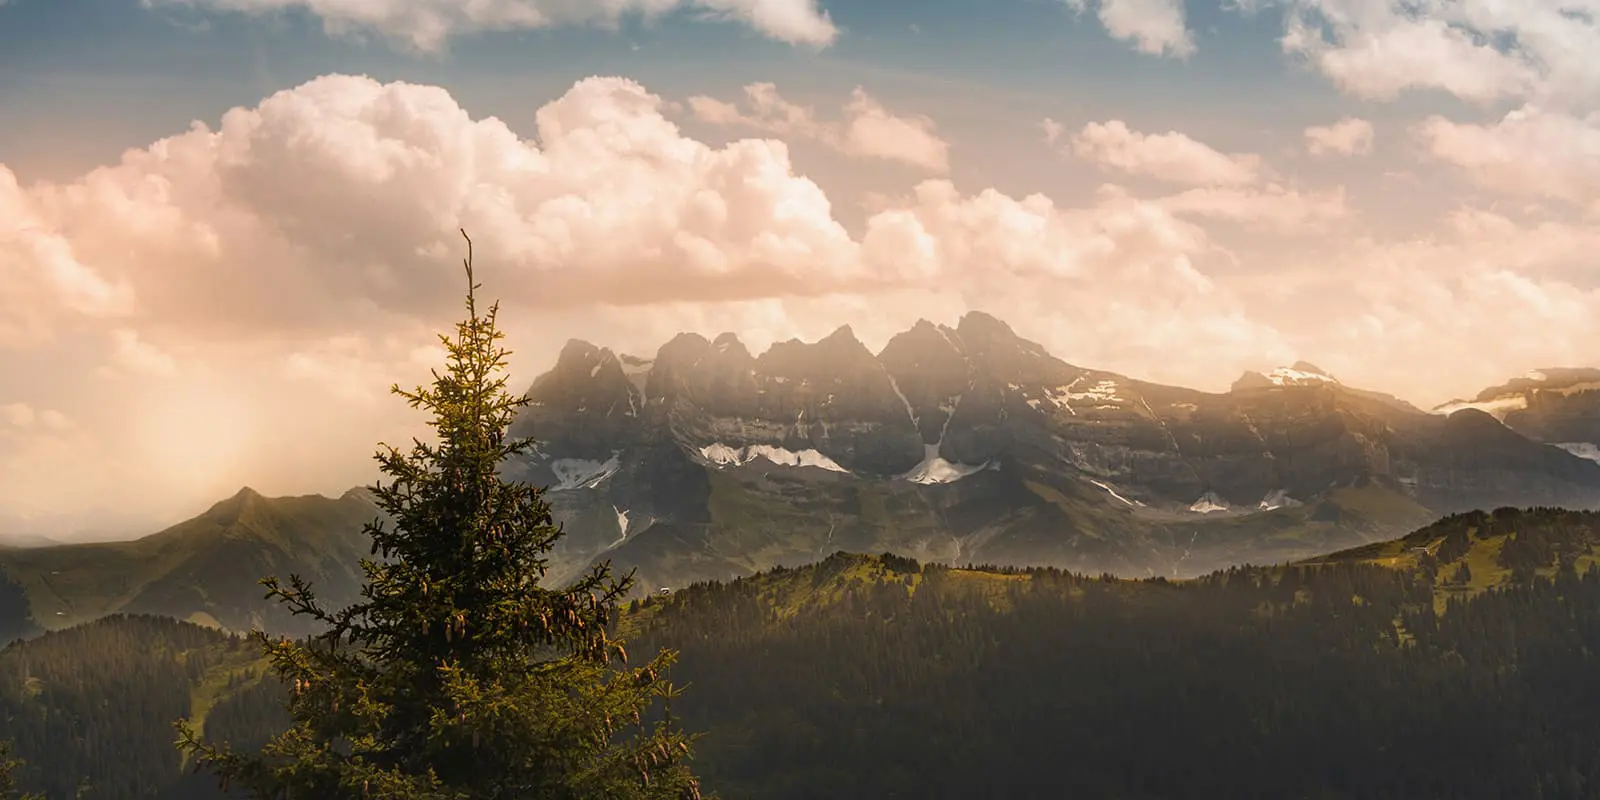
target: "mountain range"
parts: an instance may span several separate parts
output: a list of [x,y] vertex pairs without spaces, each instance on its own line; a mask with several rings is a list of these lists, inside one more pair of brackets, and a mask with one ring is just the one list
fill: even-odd
[[[1187,577],[1242,563],[1282,563],[1396,537],[1449,513],[1507,506],[1600,507],[1600,370],[1544,369],[1427,412],[1389,395],[1347,386],[1311,363],[1246,374],[1222,394],[1163,385],[1062,362],[991,315],[970,312],[953,327],[920,322],[873,354],[845,327],[815,343],[782,342],[755,356],[734,335],[680,334],[645,359],[575,340],[567,343],[553,368],[533,381],[512,433],[537,440],[530,454],[502,466],[505,477],[540,484],[567,534],[557,546],[549,579],[563,582],[599,560],[638,572],[640,592],[818,561],[834,551],[891,552],[930,562],[1057,567],[1092,574]],[[364,489],[336,497],[265,498],[245,489],[195,519],[139,541],[0,550],[0,635],[66,625],[116,612],[161,614],[236,629],[257,625],[294,632],[297,622],[266,609],[256,578],[297,572],[312,579],[330,602],[351,598],[361,579],[354,563],[369,552],[360,527],[379,513]]]
[[1309,363],[1244,375],[1224,394],[1162,385],[1061,361],[992,316],[974,312],[952,327],[921,321],[874,354],[845,327],[815,343],[782,342],[756,357],[734,336],[678,335],[647,360],[576,340],[566,344],[554,368],[534,381],[513,433],[537,439],[538,451],[506,468],[506,474],[544,485],[568,531],[560,560],[575,570],[601,558],[638,571],[649,586],[675,586],[809,561],[836,550],[894,552],[930,561],[1056,566],[1088,572],[1185,577],[1243,562],[1278,562],[1389,538],[1446,513],[1504,506],[1596,507],[1600,496],[1600,370],[1547,370],[1484,392],[1488,399],[1428,412],[1388,395],[1348,386]]

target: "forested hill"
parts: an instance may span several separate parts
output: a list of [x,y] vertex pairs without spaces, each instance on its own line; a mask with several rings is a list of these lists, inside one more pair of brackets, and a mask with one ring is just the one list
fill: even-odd
[[[640,609],[637,648],[668,644],[682,649],[678,675],[693,682],[674,710],[691,730],[707,730],[696,768],[727,797],[802,798],[1114,797],[1119,798],[1576,798],[1600,796],[1600,662],[1600,572],[1591,568],[1600,515],[1507,510],[1448,519],[1396,547],[1431,546],[1437,567],[1349,555],[1314,566],[1234,569],[1190,582],[1100,580],[1045,570],[996,572],[919,566],[908,560],[837,555],[814,567],[692,588]],[[1483,559],[1477,594],[1454,588],[1451,563]]]
[[[1287,567],[1233,569],[1193,581],[1120,581],[1041,570],[949,569],[900,558],[839,554],[810,567],[775,571],[727,584],[703,584],[641,603],[622,616],[636,660],[667,645],[682,653],[673,677],[689,687],[672,709],[688,729],[706,732],[696,749],[695,770],[723,800],[893,798],[1587,798],[1600,795],[1600,662],[1600,572],[1592,569],[1600,515],[1507,510],[1448,518],[1399,542]],[[249,746],[282,720],[278,685],[260,680],[254,648],[216,632],[151,617],[119,617],[40,637],[0,652],[0,739],[13,738],[30,765],[23,782],[55,798],[216,798],[204,776],[186,779],[171,744],[173,718],[203,718],[208,733]],[[1463,584],[1454,576],[1464,562],[1472,574]]]
[[278,692],[258,690],[266,666],[256,643],[188,623],[162,617],[116,615],[13,644],[0,652],[0,739],[14,740],[17,753],[25,762],[19,777],[23,787],[45,792],[48,798],[124,798],[151,797],[185,800],[220,797],[213,779],[184,770],[174,745],[174,720],[193,719],[211,733],[247,746],[260,746],[269,727],[285,722]]

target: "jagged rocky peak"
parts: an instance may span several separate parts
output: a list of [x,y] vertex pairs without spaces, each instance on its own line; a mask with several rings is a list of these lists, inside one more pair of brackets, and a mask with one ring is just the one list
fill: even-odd
[[553,423],[557,420],[571,421],[571,416],[615,418],[619,421],[637,417],[643,410],[643,395],[624,372],[624,365],[612,350],[573,338],[564,346],[553,368],[535,380],[526,394],[531,404],[520,417],[513,433],[529,435],[530,426],[538,427],[537,435],[542,438],[560,437],[539,422]]
[[711,341],[698,334],[684,333],[675,337],[660,349],[649,371],[645,392],[653,405],[668,401],[683,401],[700,406],[713,413],[745,414],[752,410],[755,388],[753,376],[754,358],[734,333],[722,333]]
[[1325,371],[1306,361],[1297,361],[1292,366],[1276,368],[1266,373],[1247,371],[1233,384],[1231,391],[1240,391],[1295,386],[1320,386],[1339,385],[1339,381]]
[[1062,387],[1083,376],[1084,371],[1053,356],[1040,344],[1017,335],[1009,325],[989,314],[979,311],[970,311],[961,318],[956,330],[980,386],[987,381],[990,394],[1026,387],[1038,390],[1048,387]]
[[742,342],[734,332],[725,332],[718,335],[710,344],[711,349],[716,356],[736,360],[747,360],[752,357],[749,350]]
[[916,424],[922,441],[928,444],[939,443],[954,405],[972,384],[973,370],[958,333],[953,329],[919,319],[911,328],[892,337],[880,353],[878,359],[902,407],[904,415]]
[[970,340],[975,343],[980,341],[1017,339],[1016,334],[1008,324],[994,316],[982,311],[973,310],[966,313],[959,319],[956,329],[964,340]]
[[912,371],[929,370],[949,372],[958,371],[964,376],[967,370],[964,354],[956,330],[943,326],[937,326],[925,319],[919,319],[912,327],[892,337],[879,354],[878,358],[891,372],[897,375]]
[[610,350],[579,339],[570,339],[559,353],[556,365],[549,372],[537,379],[530,390],[530,397],[536,401],[541,399],[538,395],[547,393],[566,394],[594,381],[622,378],[622,364],[615,354]]
[[757,369],[762,375],[786,381],[798,381],[822,384],[837,383],[868,373],[877,371],[877,362],[873,355],[856,337],[849,325],[841,327],[815,343],[808,344],[797,339],[776,343],[756,360]]

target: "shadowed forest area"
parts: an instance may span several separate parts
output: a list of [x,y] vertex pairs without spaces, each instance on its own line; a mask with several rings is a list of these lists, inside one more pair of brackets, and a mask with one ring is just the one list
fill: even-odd
[[[835,555],[816,565],[696,587],[631,605],[614,621],[635,651],[679,650],[673,679],[688,689],[671,707],[677,723],[699,733],[692,765],[709,790],[727,798],[1117,797],[1404,798],[1432,797],[1583,798],[1600,789],[1600,682],[1594,678],[1600,643],[1600,574],[1590,564],[1600,516],[1548,509],[1453,516],[1393,544],[1338,554],[1311,566],[1230,569],[1192,582],[1126,581],[1043,570],[953,569],[891,556]],[[200,719],[208,737],[253,747],[284,723],[282,686],[261,679],[259,654],[240,640],[170,620],[125,616],[16,644],[0,654],[0,701],[24,766],[20,782],[53,798],[218,798],[212,783],[185,777],[170,742],[173,718]],[[1502,584],[1464,591],[1453,577],[1459,565],[1484,548],[1498,552],[1487,563],[1506,572]],[[1393,549],[1438,551],[1422,564],[1393,567],[1371,562]]]

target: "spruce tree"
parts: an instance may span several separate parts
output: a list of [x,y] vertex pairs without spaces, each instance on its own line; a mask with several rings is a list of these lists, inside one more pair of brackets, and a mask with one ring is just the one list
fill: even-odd
[[22,762],[11,757],[12,745],[9,741],[0,742],[0,800],[43,800],[42,795],[18,793],[15,783],[14,772],[22,766]]
[[[507,393],[497,303],[479,313],[469,237],[466,260],[468,318],[441,340],[448,352],[447,370],[426,387],[390,390],[429,414],[437,443],[414,440],[407,451],[381,444],[376,458],[389,481],[372,488],[388,520],[367,525],[376,558],[361,561],[367,579],[358,602],[340,611],[325,609],[301,577],[262,580],[272,598],[326,625],[326,631],[299,643],[256,634],[278,676],[291,687],[291,725],[255,755],[204,742],[198,732],[181,722],[178,748],[229,786],[247,788],[255,797],[291,800],[358,798],[453,800],[636,798],[698,798],[698,785],[686,766],[691,741],[671,723],[670,701],[677,691],[664,676],[676,654],[665,651],[634,667],[610,627],[633,578],[614,579],[609,563],[597,566],[569,587],[542,586],[552,546],[563,535],[538,487],[499,479],[501,461],[529,449],[532,441],[508,439],[507,429],[526,398]],[[668,703],[665,715],[651,714],[657,700]]]

